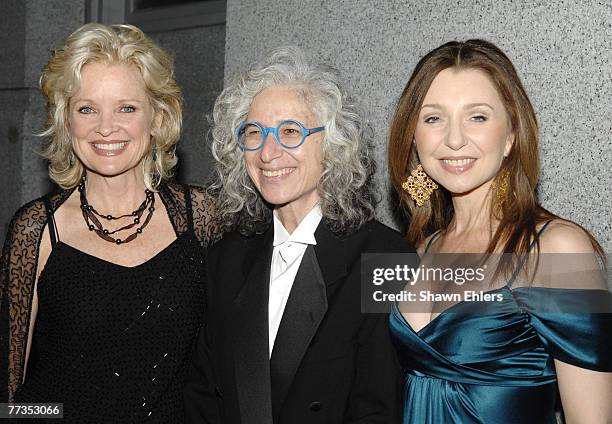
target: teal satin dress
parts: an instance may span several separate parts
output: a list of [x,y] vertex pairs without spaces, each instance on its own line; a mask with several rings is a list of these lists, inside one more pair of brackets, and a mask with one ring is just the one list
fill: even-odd
[[595,298],[600,305],[612,305],[612,295],[606,290],[591,290],[512,287],[508,285],[490,292],[503,294],[503,300],[498,302],[460,302],[441,314],[416,333],[402,315],[396,304],[390,315],[390,332],[405,374],[403,424],[420,424],[480,423],[489,424],[555,424],[555,403],[557,394],[554,358],[584,368],[600,371],[612,371],[612,314],[590,313],[544,312],[543,304],[557,304],[561,310],[585,311]]

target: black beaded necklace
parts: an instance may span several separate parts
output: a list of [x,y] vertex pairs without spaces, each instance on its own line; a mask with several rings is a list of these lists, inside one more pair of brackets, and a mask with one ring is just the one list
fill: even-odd
[[[150,222],[155,208],[155,200],[154,193],[147,189],[145,189],[146,198],[138,208],[130,213],[116,217],[109,214],[104,215],[95,210],[87,201],[85,186],[86,177],[83,176],[78,187],[80,195],[81,209],[87,226],[90,231],[94,231],[98,236],[107,241],[118,245],[130,242],[136,238]],[[108,221],[117,220],[122,218],[133,217],[133,222],[115,230],[111,231],[103,227],[102,223],[98,217]],[[140,224],[142,216],[145,210],[149,210],[142,225],[135,229],[136,231],[124,239],[116,238],[112,237],[113,234],[130,229]]]

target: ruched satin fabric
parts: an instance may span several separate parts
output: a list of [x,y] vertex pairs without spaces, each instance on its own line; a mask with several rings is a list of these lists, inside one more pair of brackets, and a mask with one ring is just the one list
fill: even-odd
[[395,305],[390,316],[390,329],[405,376],[403,424],[473,423],[494,424],[555,424],[556,377],[553,358],[584,368],[600,371],[612,371],[612,313],[593,313],[592,302],[596,298],[599,305],[609,305],[608,311],[612,311],[612,295],[606,290],[555,289],[543,288],[510,288],[506,286],[490,292],[503,294],[503,300],[494,302],[460,302],[441,314],[418,332],[414,331]]

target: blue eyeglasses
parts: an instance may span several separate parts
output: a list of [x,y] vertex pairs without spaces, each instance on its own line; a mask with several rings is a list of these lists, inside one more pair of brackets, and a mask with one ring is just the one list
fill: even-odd
[[243,150],[250,151],[255,151],[262,148],[267,137],[271,133],[279,144],[286,149],[294,149],[300,147],[304,142],[307,136],[324,130],[324,127],[306,128],[301,122],[294,120],[285,120],[279,123],[277,127],[265,127],[257,122],[246,122],[240,125],[236,131],[238,144]]

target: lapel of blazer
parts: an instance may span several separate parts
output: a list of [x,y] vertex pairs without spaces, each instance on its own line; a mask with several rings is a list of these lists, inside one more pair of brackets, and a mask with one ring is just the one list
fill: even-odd
[[325,284],[312,246],[309,246],[304,254],[282,317],[272,353],[270,364],[273,415],[276,423],[278,420],[280,410],[297,370],[308,347],[326,313],[328,307]]
[[268,301],[270,268],[272,249],[272,237],[273,231],[269,230],[265,233],[250,240],[250,245],[247,249],[243,266],[245,281],[233,304],[235,322],[232,326],[234,330],[234,360],[236,384],[242,424],[263,424],[272,423],[272,409],[269,360],[268,327]]
[[308,247],[305,253],[291,290],[281,321],[275,342],[270,363],[273,413],[274,419],[278,420],[282,405],[290,388],[298,368],[328,308],[326,289],[347,274],[346,249],[343,241],[333,235],[322,221],[315,233],[316,245]]
[[353,255],[354,245],[351,241],[352,236],[342,239],[333,234],[328,228],[323,220],[315,232],[315,238],[317,242],[314,249],[325,283],[328,287],[343,278],[348,272],[350,259]]

